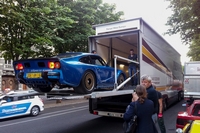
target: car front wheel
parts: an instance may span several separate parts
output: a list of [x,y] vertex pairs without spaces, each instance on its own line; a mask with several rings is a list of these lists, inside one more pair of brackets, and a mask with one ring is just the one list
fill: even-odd
[[39,107],[35,106],[33,108],[32,106],[31,113],[32,116],[37,116],[38,115],[40,111]]

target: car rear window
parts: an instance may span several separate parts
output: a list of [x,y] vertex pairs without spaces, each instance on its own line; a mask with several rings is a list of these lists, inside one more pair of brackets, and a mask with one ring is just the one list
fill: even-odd
[[35,97],[31,95],[29,96],[19,96],[18,99],[19,100],[32,99]]
[[14,101],[14,98],[13,97],[9,97],[7,96],[2,99],[5,100],[8,102],[10,102]]
[[56,56],[53,57],[64,58],[68,58],[76,56],[83,54],[79,52],[77,53],[63,53]]

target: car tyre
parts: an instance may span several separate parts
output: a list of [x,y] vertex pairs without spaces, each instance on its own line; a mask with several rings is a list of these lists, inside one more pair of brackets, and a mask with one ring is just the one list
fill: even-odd
[[[124,74],[120,74],[117,80],[118,85],[119,85],[125,81],[125,79],[123,75]],[[119,89],[122,90],[123,90],[125,86],[123,86]]]
[[33,116],[37,116],[39,114],[40,110],[38,106],[33,106],[31,110],[31,115]]
[[96,85],[96,78],[93,72],[91,71],[86,71],[82,78],[80,85],[78,87],[74,88],[75,92],[83,94],[89,94],[93,92]]
[[168,106],[167,103],[167,99],[163,99],[163,111],[166,111]]
[[182,99],[181,92],[179,92],[178,95],[178,101],[179,103]]

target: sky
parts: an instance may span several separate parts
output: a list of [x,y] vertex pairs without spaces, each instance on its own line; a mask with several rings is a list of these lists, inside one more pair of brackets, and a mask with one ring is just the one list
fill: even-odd
[[168,35],[164,35],[164,34],[170,27],[165,25],[167,21],[167,18],[170,17],[173,12],[172,13],[171,9],[167,9],[169,2],[165,0],[103,0],[104,3],[115,4],[116,4],[116,11],[123,11],[124,13],[123,19],[139,18],[140,17],[144,19],[154,30],[158,33],[170,44],[180,53],[181,57],[181,63],[184,64],[184,62],[188,62],[189,61],[189,57],[187,57],[188,47],[181,42],[180,35],[178,34],[170,36]]

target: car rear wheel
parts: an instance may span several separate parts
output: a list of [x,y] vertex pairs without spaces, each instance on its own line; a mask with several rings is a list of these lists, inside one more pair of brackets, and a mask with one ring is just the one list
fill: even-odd
[[50,92],[52,89],[52,87],[48,87],[44,88],[34,88],[32,89],[38,92],[45,93]]
[[32,106],[31,113],[32,116],[37,116],[39,114],[40,110],[38,106],[34,106],[33,108]]
[[86,71],[83,77],[79,86],[75,88],[75,92],[85,94],[89,94],[93,92],[96,85],[96,80],[95,76],[92,71]]
[[[125,81],[125,79],[123,75],[121,74],[120,74],[117,80],[118,85],[119,85]],[[119,89],[122,90],[124,89],[124,86],[123,86]]]

